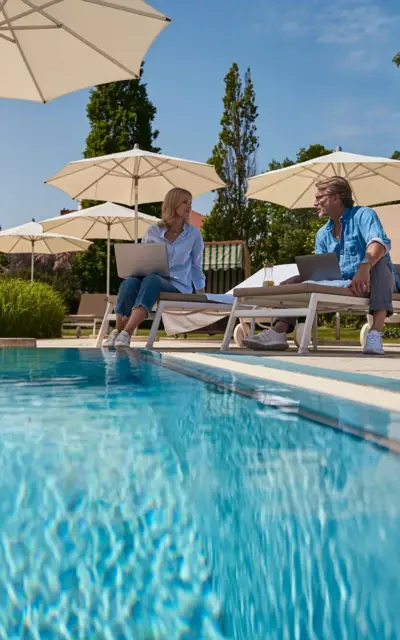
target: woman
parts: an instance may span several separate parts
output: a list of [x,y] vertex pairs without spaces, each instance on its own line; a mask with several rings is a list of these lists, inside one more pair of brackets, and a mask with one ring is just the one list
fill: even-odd
[[192,193],[180,188],[174,188],[167,193],[162,206],[162,217],[160,223],[149,227],[142,239],[142,243],[163,243],[167,245],[168,258],[171,277],[167,279],[153,273],[143,278],[129,277],[122,282],[119,290],[116,308],[116,329],[112,331],[103,346],[110,348],[130,346],[131,334],[147,317],[161,293],[193,293],[192,282],[197,292],[204,292],[205,278],[202,269],[203,240],[200,231],[189,224],[192,201]]

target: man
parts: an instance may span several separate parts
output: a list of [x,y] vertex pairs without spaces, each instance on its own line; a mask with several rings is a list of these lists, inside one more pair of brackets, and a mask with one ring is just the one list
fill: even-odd
[[[354,206],[350,184],[345,178],[336,176],[318,181],[315,204],[319,217],[329,217],[329,221],[317,232],[315,244],[315,253],[326,253],[335,252],[338,258],[343,280],[350,281],[349,287],[353,294],[360,296],[369,294],[369,311],[373,318],[373,323],[365,344],[364,353],[371,354],[384,354],[381,335],[386,317],[392,313],[392,293],[400,288],[400,278],[392,264],[389,253],[391,244],[375,211],[368,207]],[[288,349],[287,334],[294,330],[296,319],[285,319],[277,321],[272,329],[265,330],[257,335],[243,339],[243,344],[250,349],[283,350]]]

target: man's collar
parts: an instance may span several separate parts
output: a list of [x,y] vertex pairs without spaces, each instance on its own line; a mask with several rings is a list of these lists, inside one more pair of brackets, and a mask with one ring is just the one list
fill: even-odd
[[340,221],[345,220],[346,220],[350,213],[352,209],[350,208],[345,208],[343,212],[341,218],[340,216]]
[[[343,212],[339,219],[340,222],[347,219],[351,211],[351,208],[345,208]],[[331,218],[329,218],[329,220],[327,224],[330,230],[333,227],[334,223],[333,219]]]

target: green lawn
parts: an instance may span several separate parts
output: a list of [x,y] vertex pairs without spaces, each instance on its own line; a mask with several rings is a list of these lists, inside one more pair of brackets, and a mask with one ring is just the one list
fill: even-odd
[[[356,329],[343,327],[341,330],[341,340],[359,342],[359,330]],[[319,327],[318,332],[319,339],[331,341],[335,341],[335,329],[330,327]],[[212,340],[222,340],[222,334],[218,334],[211,336],[205,333],[192,333],[187,336],[188,339],[197,340],[207,339]],[[63,337],[75,337],[75,329],[66,329],[63,333]],[[139,329],[138,336],[148,337],[149,329]],[[91,329],[85,327],[82,331],[82,337],[87,337],[91,335]],[[385,342],[397,344],[400,344],[400,339],[393,339],[386,338]],[[159,337],[167,337],[165,331],[159,331]],[[178,339],[183,340],[183,335]]]

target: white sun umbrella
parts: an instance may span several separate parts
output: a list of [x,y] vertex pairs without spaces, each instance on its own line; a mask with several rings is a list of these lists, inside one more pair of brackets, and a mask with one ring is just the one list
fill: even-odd
[[83,251],[87,249],[92,243],[83,239],[65,235],[44,233],[41,224],[35,222],[27,223],[27,224],[4,230],[0,232],[0,252],[8,254],[19,254],[26,253],[31,254],[31,282],[34,278],[34,258],[35,254],[49,254],[54,255],[59,253]]
[[139,204],[162,201],[169,190],[174,187],[182,187],[190,191],[194,197],[225,186],[212,165],[193,161],[176,158],[142,150],[136,145],[134,149],[124,152],[72,162],[45,182],[58,188],[77,200],[86,199],[116,202],[130,206],[135,206],[135,238],[137,242],[139,222],[138,209]]
[[253,199],[261,200],[278,204],[291,209],[313,207],[315,196],[315,185],[320,179],[336,176],[341,176],[347,178],[351,186],[355,202],[360,205],[372,205],[400,199],[400,161],[386,158],[373,157],[337,151],[336,152],[285,168],[271,171],[249,179],[247,197]]
[[142,0],[0,0],[0,96],[45,102],[70,92],[90,86],[139,77],[142,60],[153,41],[171,20]]
[[[88,208],[75,212],[42,221],[43,230],[47,232],[60,232],[86,239],[107,239],[107,297],[109,297],[110,281],[110,240],[135,240],[135,215],[132,209],[108,202],[103,204]],[[159,222],[159,218],[138,212],[138,238],[142,237],[148,227]]]
[[375,210],[378,215],[387,234],[391,241],[391,249],[390,253],[393,263],[400,264],[400,204],[393,204],[395,205],[390,205],[375,207]]

